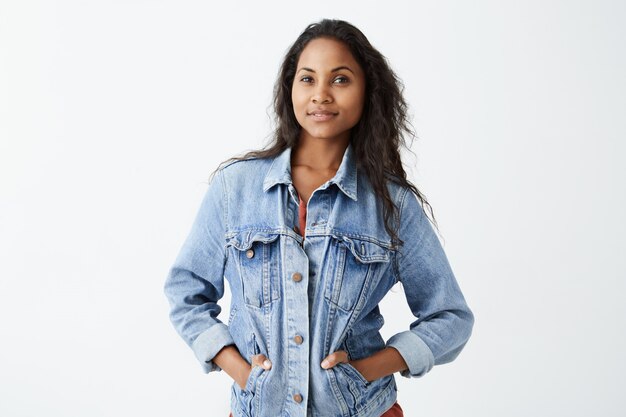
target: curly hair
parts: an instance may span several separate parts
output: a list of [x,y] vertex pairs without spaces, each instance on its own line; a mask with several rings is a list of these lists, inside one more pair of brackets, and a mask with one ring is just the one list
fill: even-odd
[[276,125],[271,141],[262,149],[248,152],[241,156],[231,158],[221,163],[220,167],[233,161],[255,158],[270,158],[297,144],[301,128],[295,117],[291,94],[298,60],[302,51],[311,40],[322,37],[334,39],[344,43],[362,68],[366,79],[364,108],[361,118],[351,131],[350,142],[355,152],[357,166],[368,178],[377,197],[382,201],[385,227],[394,242],[403,244],[392,224],[392,218],[396,219],[394,226],[398,226],[398,207],[393,203],[386,185],[387,180],[408,188],[418,197],[423,207],[428,206],[432,223],[437,227],[432,208],[423,194],[408,179],[401,160],[400,147],[403,146],[408,149],[406,137],[413,139],[415,135],[408,114],[408,106],[403,96],[404,85],[391,68],[384,56],[372,46],[366,37],[358,28],[343,20],[324,19],[308,25],[285,54],[273,92],[273,103]]

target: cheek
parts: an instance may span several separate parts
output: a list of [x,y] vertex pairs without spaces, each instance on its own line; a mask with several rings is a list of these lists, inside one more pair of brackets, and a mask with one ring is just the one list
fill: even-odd
[[303,104],[301,98],[296,94],[292,94],[291,101],[292,99],[293,114],[298,124],[301,126],[305,123],[306,112],[306,108]]
[[301,94],[300,93],[299,95],[297,91],[292,91],[291,98],[292,104],[294,111],[295,114],[298,115],[304,111],[304,105]]
[[364,106],[364,98],[362,97],[356,97],[352,104],[352,108],[351,115],[355,122],[359,120],[361,117],[363,112]]

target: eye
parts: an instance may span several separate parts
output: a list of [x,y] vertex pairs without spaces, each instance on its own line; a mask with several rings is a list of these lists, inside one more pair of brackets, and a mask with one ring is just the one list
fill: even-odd
[[309,81],[306,80],[312,80],[312,77],[308,76],[304,76],[302,77],[301,77],[300,81],[308,83]]
[[[349,82],[349,79],[347,77],[343,76],[337,76],[339,77],[335,78],[334,82],[340,84],[344,84]],[[341,82],[336,82],[339,81]]]

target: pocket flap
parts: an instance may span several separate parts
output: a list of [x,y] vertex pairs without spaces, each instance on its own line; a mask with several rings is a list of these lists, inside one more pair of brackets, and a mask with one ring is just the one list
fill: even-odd
[[368,240],[345,236],[346,235],[332,235],[341,242],[346,245],[356,259],[363,263],[382,262],[389,262],[392,250],[375,242]]
[[227,235],[227,246],[232,246],[241,251],[249,249],[253,244],[255,242],[270,243],[277,239],[281,234],[270,230],[242,230],[244,231],[234,232]]

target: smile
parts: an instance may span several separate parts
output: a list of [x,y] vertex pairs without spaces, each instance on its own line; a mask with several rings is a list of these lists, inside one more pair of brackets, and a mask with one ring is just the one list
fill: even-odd
[[311,117],[316,121],[326,121],[331,119],[337,115],[337,113],[327,112],[312,112],[314,113],[310,113],[307,115]]

